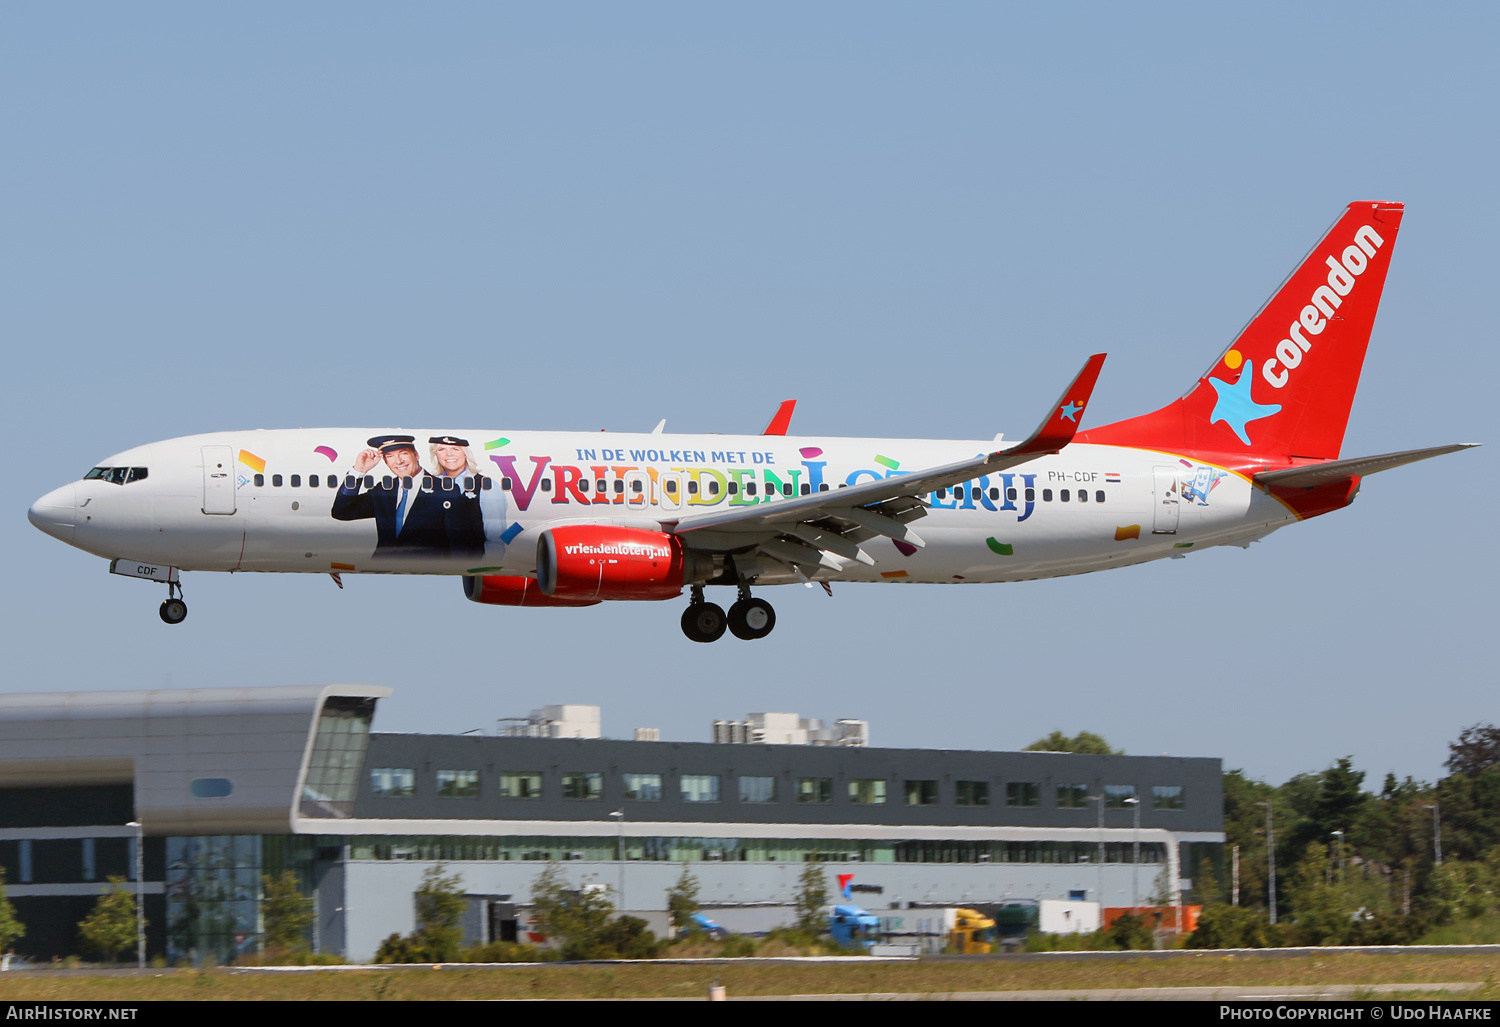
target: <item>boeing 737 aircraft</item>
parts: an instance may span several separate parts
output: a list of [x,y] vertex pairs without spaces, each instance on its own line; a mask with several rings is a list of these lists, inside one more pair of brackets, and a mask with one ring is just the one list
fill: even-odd
[[[776,625],[773,607],[750,593],[755,586],[844,582],[969,583],[1017,581],[1121,567],[1222,545],[1246,545],[1285,525],[1347,507],[1367,474],[1466,448],[1465,443],[1348,460],[1339,452],[1404,208],[1399,203],[1353,203],[1204,375],[1179,399],[1153,413],[1080,432],[1104,355],[1093,355],[1030,436],[1021,442],[788,437],[789,400],[761,436],[533,432],[455,427],[230,431],[180,438],[126,450],[34,502],[31,523],[55,538],[111,561],[111,571],[167,584],[159,616],[169,624],[186,618],[179,572],[204,570],[342,574],[401,573],[459,575],[467,599],[490,605],[564,607],[691,596],[680,625],[693,641],[764,638]],[[727,612],[705,598],[705,586],[728,586],[739,593]]]

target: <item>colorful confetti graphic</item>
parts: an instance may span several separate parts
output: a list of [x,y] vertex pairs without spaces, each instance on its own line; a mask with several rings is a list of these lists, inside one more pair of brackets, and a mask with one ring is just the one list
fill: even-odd
[[337,451],[330,447],[326,446],[319,446],[314,449],[315,453],[325,456],[331,462],[336,462],[338,456]]
[[806,447],[799,450],[801,456],[805,459],[812,459],[822,455],[823,449],[816,447]]
[[1141,529],[1140,525],[1131,525],[1116,528],[1114,537],[1115,541],[1136,540],[1140,539],[1140,533]]
[[502,437],[485,443],[483,448],[487,451],[504,447],[512,440]]
[[257,473],[263,473],[266,465],[263,459],[248,451],[242,449],[239,454],[239,461],[249,467]]
[[880,464],[892,470],[899,470],[899,462],[890,458],[877,454],[874,458],[875,462]]
[[897,539],[892,539],[893,544],[898,551],[904,556],[910,557],[917,551],[917,547],[908,542]]
[[1002,543],[990,536],[986,541],[988,548],[993,552],[999,555],[1006,556],[1010,556],[1014,554],[1013,545],[1006,543]]

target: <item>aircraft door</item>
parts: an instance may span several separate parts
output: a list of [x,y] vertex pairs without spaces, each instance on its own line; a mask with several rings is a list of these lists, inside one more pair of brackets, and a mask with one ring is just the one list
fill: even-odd
[[201,449],[203,464],[203,513],[211,515],[231,515],[236,512],[235,499],[235,473],[233,448],[228,446],[206,446]]
[[1153,534],[1173,534],[1177,532],[1179,516],[1179,499],[1177,469],[1169,466],[1159,466],[1154,468],[1154,507]]
[[623,480],[625,484],[625,501],[628,506],[641,506],[649,503],[651,488],[651,482],[649,476],[644,470],[632,469],[625,473]]

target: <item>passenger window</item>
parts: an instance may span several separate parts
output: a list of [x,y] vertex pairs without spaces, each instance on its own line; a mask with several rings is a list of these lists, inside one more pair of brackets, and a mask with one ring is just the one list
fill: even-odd
[[618,495],[623,493],[624,489],[624,483],[622,480],[616,479],[613,484],[613,492]]
[[308,475],[308,487],[313,488],[319,487],[320,483],[320,479],[319,475]]
[[552,483],[551,479],[544,478],[540,484],[542,491],[549,492],[552,490]]
[[480,477],[481,491],[485,491],[492,490],[493,486],[492,480],[487,477]]
[[466,476],[463,480],[463,490],[466,491],[474,491],[474,480],[472,476]]
[[757,494],[757,483],[753,482],[748,482],[745,487],[746,494],[753,496]]
[[1018,497],[1018,493],[1016,488],[1012,487],[1006,489],[1006,497],[1008,501],[1015,501]]
[[1044,489],[1042,493],[1043,501],[1049,503],[1053,501],[1053,491],[1050,489]]
[[364,478],[364,487],[367,489],[373,489],[375,486],[375,479],[373,475],[366,474]]
[[278,488],[283,486],[283,476],[280,474],[274,474],[272,477],[272,486]]
[[1000,497],[1000,491],[998,487],[992,487],[989,491],[989,498],[992,500],[998,500]]
[[793,493],[791,484],[787,483],[782,485],[782,494],[785,496],[791,496]]
[[411,489],[413,486],[413,478],[410,476],[404,476],[401,480],[401,487],[404,489]]
[[393,488],[394,484],[394,479],[390,476],[383,476],[381,480],[382,489],[383,488],[388,490]]
[[606,493],[608,486],[606,480],[602,479],[598,479],[595,483],[595,491],[599,493]]
[[1035,497],[1035,492],[1034,488],[1025,488],[1025,499],[1028,503],[1034,501]]
[[644,486],[643,482],[637,479],[632,481],[632,491],[638,494],[644,492]]
[[1095,501],[1101,503],[1105,501],[1105,492],[1102,490],[1097,490],[1095,493]]
[[947,498],[947,488],[939,488],[936,492],[936,497],[941,500]]
[[800,491],[801,495],[808,495],[811,493],[811,489],[810,484],[804,483],[801,487]]
[[1088,490],[1078,490],[1078,502],[1088,502]]
[[352,490],[356,488],[358,484],[358,479],[352,474],[350,475],[346,475],[345,482],[345,488]]
[[254,475],[254,485],[257,487],[263,487],[265,483],[265,479],[263,474],[258,473]]
[[688,484],[688,493],[691,495],[697,495],[699,490],[697,481],[690,481]]
[[826,492],[830,489],[827,483],[820,483],[819,488],[819,492]]
[[711,480],[708,484],[708,488],[709,494],[715,496],[719,494],[720,490],[718,482],[715,480]]
[[508,477],[502,477],[501,482],[501,487],[503,491],[510,491],[512,487],[512,480]]
[[727,486],[727,493],[732,496],[738,494],[738,482],[734,481],[730,481]]
[[289,479],[290,486],[295,488],[301,486],[301,475],[290,475],[290,481]]
[[587,493],[590,489],[590,481],[587,479],[583,479],[578,482],[578,486],[581,492]]
[[666,490],[668,494],[676,495],[678,490],[678,483],[674,480],[668,480],[666,483]]
[[1064,489],[1060,491],[1060,501],[1065,503],[1070,501],[1070,490]]

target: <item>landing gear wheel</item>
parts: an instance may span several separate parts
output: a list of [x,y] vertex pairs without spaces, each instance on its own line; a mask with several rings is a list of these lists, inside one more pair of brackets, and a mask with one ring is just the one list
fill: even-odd
[[736,637],[746,640],[753,640],[765,637],[773,630],[776,620],[774,610],[769,603],[761,599],[745,598],[734,603],[728,613],[728,628]]
[[159,609],[159,615],[166,624],[178,624],[185,620],[187,613],[187,608],[185,602],[178,598],[170,598],[163,601]]
[[722,608],[713,603],[701,602],[690,604],[683,614],[681,620],[681,626],[686,637],[695,642],[708,643],[718,640],[725,633],[726,617]]

